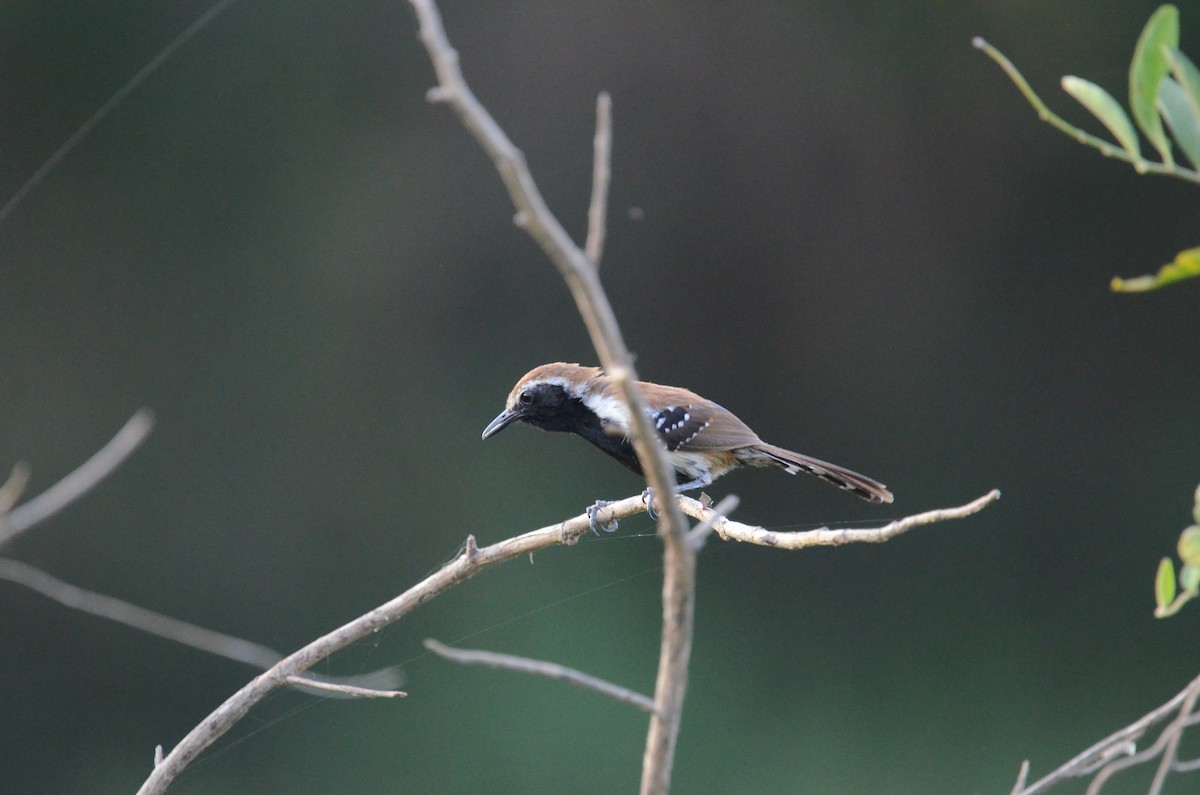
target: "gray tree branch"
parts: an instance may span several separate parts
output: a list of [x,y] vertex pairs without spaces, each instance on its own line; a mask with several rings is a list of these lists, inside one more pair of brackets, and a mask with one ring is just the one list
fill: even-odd
[[117,468],[145,439],[153,427],[154,419],[151,410],[143,408],[138,410],[108,443],[70,474],[36,497],[0,516],[0,547],[62,510],[88,492]]
[[445,659],[462,664],[475,664],[524,673],[567,682],[583,689],[590,690],[624,703],[630,704],[648,713],[654,713],[656,707],[654,701],[645,695],[567,666],[546,661],[482,650],[456,649],[430,638],[423,643],[428,650]]
[[[449,43],[434,0],[410,0],[419,20],[420,36],[434,67],[439,85],[428,94],[432,100],[447,103],[492,159],[516,207],[518,223],[539,243],[570,289],[603,367],[629,408],[632,419],[632,441],[649,485],[659,495],[671,493],[675,482],[636,385],[636,375],[612,308],[599,281],[597,263],[574,243],[547,206],[521,153],[470,90],[461,72],[458,54]],[[657,521],[664,545],[663,624],[655,692],[656,711],[651,717],[643,763],[642,794],[667,793],[686,689],[693,632],[696,552],[686,541],[687,523],[674,501],[666,501]],[[606,182],[602,189],[593,185],[593,200],[607,194]],[[602,230],[594,226],[588,237],[602,241]],[[603,217],[591,216],[593,222],[603,222]],[[606,154],[599,141],[596,150]]]
[[[586,512],[559,523],[537,529],[481,548],[477,547],[474,536],[468,536],[462,551],[451,561],[398,596],[312,642],[283,659],[235,693],[203,720],[166,755],[139,789],[139,795],[149,795],[165,792],[170,783],[205,749],[226,732],[257,703],[278,688],[292,683],[293,679],[313,665],[396,621],[437,596],[496,564],[559,545],[572,545],[590,531],[593,519]],[[614,502],[596,512],[595,523],[605,524],[645,512],[647,507],[640,494]],[[682,510],[706,520],[724,510],[724,503],[715,511],[692,498],[680,495],[673,501]],[[952,510],[933,520],[956,518]]]
[[[68,608],[93,615],[216,656],[262,669],[268,669],[283,659],[283,655],[267,646],[206,628],[141,607],[119,599],[70,584],[24,562],[0,557],[0,579],[28,588]],[[401,678],[397,668],[384,669],[348,677],[307,677],[292,683],[315,691],[335,691],[345,695],[376,697],[394,697]]]
[[826,528],[797,532],[778,532],[733,521],[719,515],[722,507],[708,508],[698,501],[684,497],[679,500],[682,510],[691,517],[703,521],[712,521],[712,530],[724,540],[731,540],[790,550],[798,550],[819,546],[836,546],[852,543],[883,543],[918,526],[970,516],[1000,498],[1000,491],[995,489],[963,506],[934,510],[906,517],[875,528],[834,529]]
[[[1169,772],[1185,772],[1192,763],[1179,761],[1176,755],[1179,743],[1185,730],[1200,721],[1200,715],[1194,711],[1200,695],[1200,676],[1171,699],[1141,718],[1093,745],[1030,785],[1026,785],[1029,767],[1028,760],[1023,763],[1011,795],[1039,795],[1070,779],[1093,777],[1087,789],[1087,795],[1097,795],[1110,778],[1123,770],[1157,759],[1159,764],[1147,795],[1159,795]],[[1175,717],[1162,730],[1156,740],[1139,753],[1136,744],[1150,729],[1168,719],[1173,713]]]
[[601,92],[597,99],[597,108],[596,129],[594,139],[594,150],[591,199],[589,203],[587,236],[584,249],[586,258],[597,269],[602,258],[606,234],[608,197],[609,187],[611,180],[611,98],[607,92]]

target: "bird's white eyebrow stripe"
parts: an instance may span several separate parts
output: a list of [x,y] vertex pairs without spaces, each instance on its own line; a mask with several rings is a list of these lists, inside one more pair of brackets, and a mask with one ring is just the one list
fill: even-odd
[[535,387],[543,385],[548,385],[559,386],[569,393],[575,394],[578,388],[566,379],[560,376],[555,376],[524,383],[519,391],[523,391],[531,387]]

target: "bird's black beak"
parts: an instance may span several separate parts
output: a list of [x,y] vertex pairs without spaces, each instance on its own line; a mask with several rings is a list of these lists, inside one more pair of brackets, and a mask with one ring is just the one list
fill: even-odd
[[486,426],[482,434],[482,439],[486,439],[498,433],[512,423],[522,418],[523,414],[520,410],[505,410]]

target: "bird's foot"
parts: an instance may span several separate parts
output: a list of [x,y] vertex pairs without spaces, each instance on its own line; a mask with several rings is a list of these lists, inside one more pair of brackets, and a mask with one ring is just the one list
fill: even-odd
[[[589,519],[589,525],[591,530],[594,534],[599,535],[596,519],[597,513],[612,504],[612,501],[598,500],[586,509],[586,513]],[[605,525],[601,525],[599,529],[607,533],[614,533],[618,528],[618,522],[615,520]]]
[[647,487],[642,493],[642,501],[646,504],[647,513],[652,520],[657,520],[658,515],[653,506],[653,488]]

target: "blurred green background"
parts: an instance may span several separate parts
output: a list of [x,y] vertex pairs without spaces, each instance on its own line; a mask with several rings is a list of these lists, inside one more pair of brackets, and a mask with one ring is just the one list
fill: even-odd
[[[1123,97],[1132,45],[1156,3],[1120,1],[683,3],[643,2],[446,3],[446,24],[472,86],[527,156],[547,198],[574,236],[583,236],[596,92],[614,95],[615,144],[610,235],[602,275],[644,378],[691,387],[735,410],[768,440],[877,476],[898,495],[894,506],[867,506],[815,480],[765,472],[735,473],[709,491],[742,496],[737,518],[782,530],[883,519],[965,502],[999,486],[1005,498],[972,520],[926,528],[891,543],[794,554],[714,542],[702,555],[693,671],[675,772],[676,792],[1007,793],[1025,757],[1037,776],[1170,697],[1200,669],[1194,607],[1167,623],[1152,619],[1152,573],[1187,521],[1200,471],[1198,284],[1140,297],[1110,294],[1109,277],[1144,274],[1200,240],[1198,188],[1110,162],[1039,123],[1011,84],[969,41],[986,35],[1066,117],[1097,129],[1056,86],[1061,74],[1078,73]],[[83,461],[143,404],[160,420],[144,449],[92,495],[4,551],[76,584],[288,651],[393,596],[451,557],[469,532],[485,544],[577,513],[595,499],[637,493],[638,480],[579,440],[516,428],[485,444],[478,437],[519,375],[545,360],[596,361],[566,290],[537,247],[511,224],[512,210],[491,165],[448,110],[424,101],[433,77],[406,2],[237,2],[133,94],[0,227],[0,468],[29,458],[37,493]],[[281,692],[255,711],[176,783],[175,793],[608,793],[636,789],[646,721],[637,711],[552,682],[448,664],[423,654],[423,637],[560,661],[649,693],[657,660],[659,547],[643,517],[606,536],[490,571],[322,667],[339,675],[402,663],[409,699],[373,704]],[[255,672],[55,605],[18,587],[0,583],[0,792],[131,792],[149,771],[155,744],[171,745]],[[203,2],[74,3],[21,0],[0,7],[0,196],[7,198],[111,94],[209,6]],[[1200,3],[1183,2],[1183,50],[1200,55]],[[1200,790],[1196,776],[1176,779],[1174,793]]]

